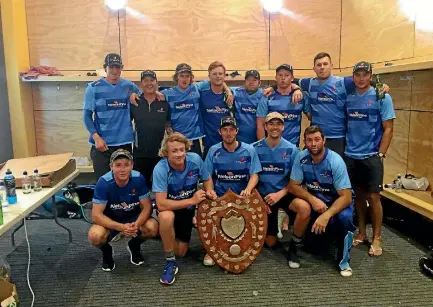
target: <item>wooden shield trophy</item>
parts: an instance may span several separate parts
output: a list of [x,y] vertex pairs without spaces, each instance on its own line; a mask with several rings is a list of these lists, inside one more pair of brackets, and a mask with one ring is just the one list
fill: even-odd
[[200,238],[207,252],[220,267],[232,273],[240,273],[246,269],[254,261],[261,251],[264,243],[267,230],[267,214],[266,205],[260,195],[255,189],[249,197],[241,197],[230,190],[221,197],[216,200],[205,200],[198,205],[197,224]]

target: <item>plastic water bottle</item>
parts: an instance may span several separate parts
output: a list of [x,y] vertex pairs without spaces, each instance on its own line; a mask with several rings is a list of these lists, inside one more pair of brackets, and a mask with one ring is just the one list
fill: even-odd
[[33,179],[33,190],[36,191],[41,191],[42,189],[41,177],[37,169],[34,170]]
[[3,211],[2,207],[3,209],[2,203],[3,205],[3,201],[4,200],[0,199],[0,225],[3,225],[4,221],[3,220]]
[[7,169],[6,174],[4,178],[4,181],[6,189],[6,197],[9,204],[13,204],[17,203],[16,188],[15,178],[10,170],[11,169]]
[[32,179],[30,175],[29,177],[27,171],[24,171],[23,174],[23,179],[22,190],[24,194],[28,194],[32,192]]

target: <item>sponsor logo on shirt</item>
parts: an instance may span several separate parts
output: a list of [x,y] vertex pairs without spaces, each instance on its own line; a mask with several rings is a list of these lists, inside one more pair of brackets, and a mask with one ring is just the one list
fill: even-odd
[[298,119],[298,115],[296,114],[282,113],[283,116],[285,120],[289,121],[296,120]]
[[242,107],[241,110],[246,113],[250,113],[254,114],[256,113],[256,109],[250,106],[246,107]]
[[113,101],[115,102],[108,102],[107,105],[108,107],[113,108],[124,108],[127,104],[124,102],[120,102],[116,100]]
[[262,168],[264,172],[273,172],[277,173],[285,171],[284,170],[283,168],[276,166],[275,166],[271,164],[272,165],[267,166],[263,166]]
[[134,189],[132,189],[130,194],[128,195],[133,196],[137,195],[136,194],[136,190]]
[[239,160],[238,162],[237,160],[237,163],[244,164],[245,162],[245,157],[241,157]]
[[193,107],[193,104],[189,103],[182,103],[184,104],[177,105],[174,107],[178,110],[180,110],[189,109]]
[[308,183],[306,184],[308,189],[319,192],[329,192],[332,190],[324,188],[320,186],[318,182],[314,182],[312,183]]
[[369,105],[371,105],[373,101],[372,100],[368,100],[367,103]]
[[325,102],[334,102],[334,99],[330,97],[324,96],[320,96],[316,99],[318,99],[318,101]]
[[358,111],[354,111],[356,112],[349,113],[349,117],[353,118],[362,119],[368,117],[368,115],[367,114],[359,113]]
[[220,114],[228,113],[229,110],[226,108],[222,108],[218,106],[213,107],[215,108],[207,108],[206,111],[207,113]]
[[157,110],[157,112],[161,113],[165,113],[165,112],[163,108],[159,108],[161,109]]
[[321,173],[320,172],[320,176],[324,177],[329,178],[331,177],[331,173],[326,170],[324,171]]
[[122,204],[110,204],[110,209],[115,210],[131,211],[133,210],[135,206],[139,206],[139,202],[135,202],[128,204],[127,204],[124,202],[120,203]]
[[287,158],[287,152],[284,152],[282,156],[282,159],[286,160]]
[[236,175],[231,172],[227,172],[226,174],[217,174],[217,178],[220,180],[231,181],[242,181],[246,179],[247,178],[247,174],[236,174]]
[[189,171],[188,176],[187,174],[187,178],[193,178],[198,176],[198,174],[193,172],[194,171]]
[[191,198],[194,193],[195,193],[196,189],[194,188],[195,189],[188,190],[186,191],[182,190],[176,195],[170,194],[168,195],[169,199],[175,200],[179,200]]

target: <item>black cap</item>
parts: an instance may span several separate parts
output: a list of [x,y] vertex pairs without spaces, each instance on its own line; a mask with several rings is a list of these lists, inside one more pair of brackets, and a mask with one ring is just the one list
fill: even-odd
[[256,70],[248,70],[245,74],[245,79],[246,79],[251,76],[253,76],[255,78],[260,80],[260,73]]
[[371,63],[365,61],[361,61],[361,62],[356,63],[354,67],[353,68],[353,73],[354,73],[360,70],[364,70],[368,72],[372,73],[372,67]]
[[120,55],[115,53],[109,53],[111,54],[107,54],[104,60],[104,66],[117,65],[121,66],[122,65],[122,59]]
[[175,74],[184,73],[182,72],[187,72],[192,73],[192,71],[191,66],[185,63],[182,63],[177,65]]
[[276,70],[277,74],[281,69],[282,71],[282,69],[290,71],[292,74],[293,76],[293,67],[291,65],[287,64],[283,64],[279,66],[278,66]]
[[237,129],[237,124],[235,118],[234,118],[230,116],[225,116],[227,117],[223,117],[220,122],[220,128],[222,128],[228,125],[230,125]]
[[141,81],[146,77],[150,77],[154,79],[157,79],[156,74],[154,71],[150,70],[146,70],[141,73]]
[[126,158],[130,160],[133,160],[133,156],[132,155],[129,151],[123,149],[119,149],[115,151],[114,151],[111,156],[110,159],[110,163],[111,163],[120,158]]

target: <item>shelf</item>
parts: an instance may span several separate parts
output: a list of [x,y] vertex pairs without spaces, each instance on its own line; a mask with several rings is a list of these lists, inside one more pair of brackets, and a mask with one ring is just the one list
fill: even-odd
[[429,191],[420,191],[402,190],[401,192],[397,192],[394,190],[386,188],[381,192],[382,196],[402,205],[432,220],[433,220],[433,199]]

